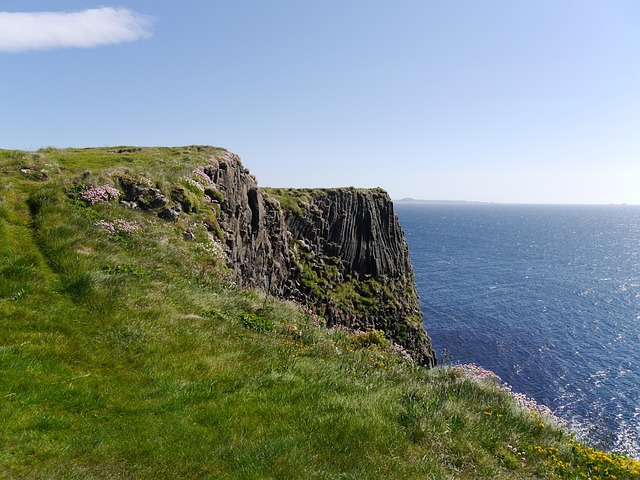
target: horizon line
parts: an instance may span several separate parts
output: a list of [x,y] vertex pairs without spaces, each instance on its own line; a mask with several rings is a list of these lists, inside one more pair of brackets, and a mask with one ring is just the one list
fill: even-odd
[[543,201],[539,202],[509,201],[484,201],[462,200],[443,200],[421,199],[416,199],[409,197],[397,199],[392,199],[393,204],[418,204],[473,205],[528,205],[551,206],[631,206],[635,207],[640,206],[640,203],[615,202],[601,203],[560,202],[547,202]]

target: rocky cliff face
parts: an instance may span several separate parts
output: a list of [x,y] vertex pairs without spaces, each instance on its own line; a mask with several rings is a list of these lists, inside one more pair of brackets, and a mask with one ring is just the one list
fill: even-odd
[[292,253],[288,247],[290,236],[285,224],[283,214],[277,202],[258,188],[256,180],[242,165],[239,158],[235,155],[227,153],[218,157],[218,165],[209,166],[206,171],[224,197],[220,204],[220,214],[219,223],[224,232],[224,238],[229,260],[229,266],[236,277],[247,287],[258,288],[276,296],[285,297],[291,294],[292,289],[288,282],[290,275],[289,268],[292,262]]
[[364,330],[378,329],[407,350],[418,363],[427,366],[435,366],[436,359],[429,338],[424,331],[408,248],[388,195],[381,189],[364,190],[360,189],[296,190],[260,189],[255,179],[242,165],[238,156],[225,152],[203,169],[223,195],[220,205],[219,223],[222,228],[231,270],[244,286],[261,289],[275,296],[294,299],[312,306],[326,319],[329,326],[341,325]]
[[292,247],[297,265],[297,288],[304,298],[321,310],[329,325],[341,324],[353,328],[365,330],[378,329],[384,331],[388,337],[408,350],[417,362],[426,366],[433,366],[436,360],[430,341],[423,327],[414,278],[407,245],[388,194],[380,189],[365,189],[343,188],[323,190],[271,190],[272,194],[286,204],[297,199],[297,204],[286,210],[286,224],[293,238]]

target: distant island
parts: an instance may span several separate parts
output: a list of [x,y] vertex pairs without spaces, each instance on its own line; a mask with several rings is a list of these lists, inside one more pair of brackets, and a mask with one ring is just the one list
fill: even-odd
[[412,204],[493,204],[494,202],[469,201],[461,200],[427,200],[408,198],[401,199],[392,201],[395,203]]

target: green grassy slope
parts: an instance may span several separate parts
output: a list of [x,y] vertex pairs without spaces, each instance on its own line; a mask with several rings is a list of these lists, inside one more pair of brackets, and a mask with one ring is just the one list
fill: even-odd
[[[585,448],[551,421],[517,405],[513,398],[493,383],[465,378],[458,370],[442,367],[426,371],[403,360],[379,332],[364,334],[322,327],[322,320],[295,305],[236,288],[227,276],[216,238],[200,224],[216,213],[215,205],[196,197],[197,209],[174,224],[149,213],[122,207],[114,196],[93,204],[81,199],[89,187],[116,186],[115,175],[149,179],[165,193],[175,184],[187,184],[194,168],[223,150],[202,147],[130,149],[120,148],[84,150],[0,151],[0,478],[34,479],[191,478],[505,478],[639,478],[639,462]],[[187,228],[195,233],[195,240],[183,237]]]

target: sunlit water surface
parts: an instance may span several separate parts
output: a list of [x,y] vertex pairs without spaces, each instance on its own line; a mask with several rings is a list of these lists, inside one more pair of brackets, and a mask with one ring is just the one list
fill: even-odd
[[426,328],[441,359],[447,354],[455,362],[472,362],[494,371],[516,391],[521,392],[548,406],[582,433],[586,433],[602,447],[621,451],[640,459],[640,206],[538,206],[478,204],[447,205],[398,203],[395,207],[408,242]]

